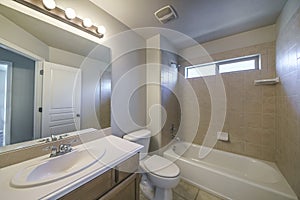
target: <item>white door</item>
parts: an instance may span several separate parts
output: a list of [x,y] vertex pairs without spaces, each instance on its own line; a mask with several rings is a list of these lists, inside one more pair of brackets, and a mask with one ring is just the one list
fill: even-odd
[[47,137],[53,134],[59,134],[73,131],[80,130],[80,121],[81,87],[81,73],[80,69],[75,68],[57,64],[46,62],[44,64],[43,86],[42,113],[42,137]]

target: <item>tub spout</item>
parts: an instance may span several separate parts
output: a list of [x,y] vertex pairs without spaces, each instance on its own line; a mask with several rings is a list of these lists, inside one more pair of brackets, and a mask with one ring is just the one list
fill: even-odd
[[178,142],[182,141],[181,140],[179,137],[175,137],[175,141]]

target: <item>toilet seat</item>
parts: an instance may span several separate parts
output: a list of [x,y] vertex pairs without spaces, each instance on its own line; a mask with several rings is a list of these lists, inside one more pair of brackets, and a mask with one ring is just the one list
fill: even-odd
[[180,172],[180,171],[179,167],[167,159],[160,156],[154,155],[145,160],[144,163],[144,165],[148,172],[161,177],[169,178],[173,178],[179,176]]

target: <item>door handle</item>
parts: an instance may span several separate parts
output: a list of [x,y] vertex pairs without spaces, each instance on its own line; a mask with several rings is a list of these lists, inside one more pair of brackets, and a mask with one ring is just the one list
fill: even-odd
[[80,117],[80,114],[76,114],[76,117]]

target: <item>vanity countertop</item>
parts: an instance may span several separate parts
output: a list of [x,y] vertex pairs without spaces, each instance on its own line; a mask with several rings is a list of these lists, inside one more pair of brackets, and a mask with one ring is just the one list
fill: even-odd
[[93,165],[75,174],[48,184],[41,185],[23,188],[16,188],[11,185],[11,181],[14,176],[23,169],[41,160],[47,159],[50,155],[46,155],[0,169],[0,175],[1,179],[0,186],[1,199],[32,199],[56,199],[61,197],[68,193],[93,179],[126,160],[140,151],[143,147],[143,146],[127,141],[115,136],[110,135],[87,143],[81,144],[85,147],[94,146],[100,146],[106,150],[102,158],[97,162]]

